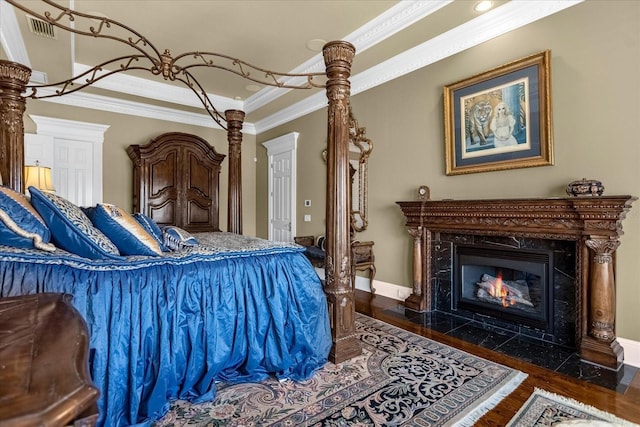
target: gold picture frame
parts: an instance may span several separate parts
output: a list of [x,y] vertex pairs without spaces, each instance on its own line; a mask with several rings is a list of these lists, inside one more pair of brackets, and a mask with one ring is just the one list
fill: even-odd
[[446,175],[453,175],[553,165],[552,117],[550,83],[550,49],[509,63],[444,87],[445,143]]

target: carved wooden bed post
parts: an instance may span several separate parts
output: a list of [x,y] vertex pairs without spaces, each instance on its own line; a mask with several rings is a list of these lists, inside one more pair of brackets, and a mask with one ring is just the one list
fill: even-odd
[[330,361],[338,363],[361,354],[361,348],[355,332],[355,311],[354,290],[351,282],[350,241],[350,180],[348,166],[349,144],[349,107],[350,85],[349,78],[352,61],[355,54],[355,46],[343,41],[334,41],[325,45],[323,49],[327,79],[326,88],[328,103],[326,225],[326,275],[325,292],[327,296],[333,344],[329,356]]
[[242,130],[245,113],[239,110],[225,110],[225,116],[227,123],[227,131],[229,147],[228,193],[228,208],[227,231],[233,233],[242,234],[242,189],[241,166],[241,154]]
[[24,142],[24,128],[23,117],[27,100],[22,96],[31,75],[31,70],[25,66],[11,61],[0,60],[0,174],[5,185],[19,192],[23,192]]

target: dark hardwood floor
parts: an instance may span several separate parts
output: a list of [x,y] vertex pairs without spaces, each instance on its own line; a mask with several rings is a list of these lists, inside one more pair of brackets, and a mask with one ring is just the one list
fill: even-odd
[[425,327],[412,321],[404,315],[404,309],[402,302],[381,296],[372,296],[367,292],[356,289],[356,311],[412,332],[476,355],[527,373],[528,377],[521,385],[495,408],[480,419],[476,426],[504,426],[527,400],[535,388],[539,388],[575,399],[583,403],[617,415],[635,423],[640,423],[640,370],[635,370],[635,374],[623,392],[617,391],[538,366],[519,359],[472,344]]

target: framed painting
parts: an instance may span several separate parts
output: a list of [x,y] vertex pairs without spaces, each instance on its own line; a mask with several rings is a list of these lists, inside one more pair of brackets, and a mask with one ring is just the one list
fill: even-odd
[[553,165],[552,118],[550,88],[550,51],[547,50],[504,65],[444,87],[446,175],[453,175],[538,166]]

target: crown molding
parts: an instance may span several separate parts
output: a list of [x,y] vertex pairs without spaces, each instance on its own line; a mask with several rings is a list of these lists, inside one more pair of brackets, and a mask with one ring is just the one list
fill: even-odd
[[[207,114],[193,113],[171,108],[156,106],[144,103],[129,101],[111,97],[86,93],[75,92],[61,96],[41,99],[41,101],[54,103],[82,108],[92,109],[148,118],[216,129],[223,129]],[[255,128],[253,124],[249,123],[243,123],[243,132],[247,134],[255,134]],[[55,94],[55,88],[43,88],[39,90],[39,94],[44,95]]]
[[358,93],[374,87],[424,67],[502,35],[573,6],[584,1],[582,0],[559,1],[511,1],[455,28],[439,35],[413,48],[406,51],[355,76],[351,79],[352,87],[352,93]]
[[20,63],[31,68],[30,62],[25,43],[22,37],[15,13],[14,8],[4,1],[0,1],[0,43],[8,58],[12,61]]
[[271,115],[254,123],[257,135],[258,134],[284,124],[297,118],[304,116],[322,108],[326,108],[327,104],[326,94],[323,92],[318,92]]
[[[496,37],[583,2],[583,0],[551,0],[547,1],[511,1],[451,30],[446,32],[356,75],[351,77],[351,94],[354,95],[424,67]],[[47,98],[43,101],[126,114],[211,128],[222,129],[206,114],[191,113],[170,108],[123,100],[115,98],[77,92],[60,97]],[[360,53],[425,16],[446,5],[450,0],[433,1],[402,1],[372,21],[346,37]],[[202,106],[188,89],[123,74],[111,76],[97,83],[97,87],[178,104],[196,107]],[[244,123],[243,132],[250,134],[260,133],[326,107],[326,95],[318,92],[255,123]],[[287,89],[268,87],[242,102],[211,94],[210,98],[218,110],[237,109],[250,113],[287,92]],[[16,45],[23,44],[21,33],[6,23],[5,9],[13,10],[0,0],[2,16],[0,35],[6,53],[16,54]],[[317,55],[291,72],[304,73],[325,70],[322,55]],[[75,64],[74,72],[89,69],[85,64]],[[11,60],[26,63],[11,56]]]
[[111,126],[100,124],[63,119],[34,115],[29,115],[36,125],[37,134],[90,142],[97,143],[104,143],[104,133]]
[[[353,44],[356,49],[356,56],[400,31],[449,4],[453,0],[433,0],[429,1],[402,1],[367,23],[342,39]],[[266,87],[245,100],[244,108],[248,114],[284,95],[291,89],[285,89],[274,87]],[[324,58],[322,54],[318,54],[289,72],[293,74],[301,74],[325,71]],[[288,85],[301,85],[306,81],[303,77],[283,79],[283,82]]]
[[[350,78],[352,96],[387,82],[504,34],[580,3],[585,0],[560,0],[558,1],[511,1],[472,20],[391,58]],[[254,123],[258,134],[322,108],[326,108],[326,97],[322,94],[315,94]]]
[[[30,61],[27,49],[21,34],[14,8],[4,1],[0,1],[0,43],[8,58],[12,61],[17,62],[31,68]],[[29,83],[32,84],[45,84],[47,81],[47,74],[36,70],[32,70]]]

